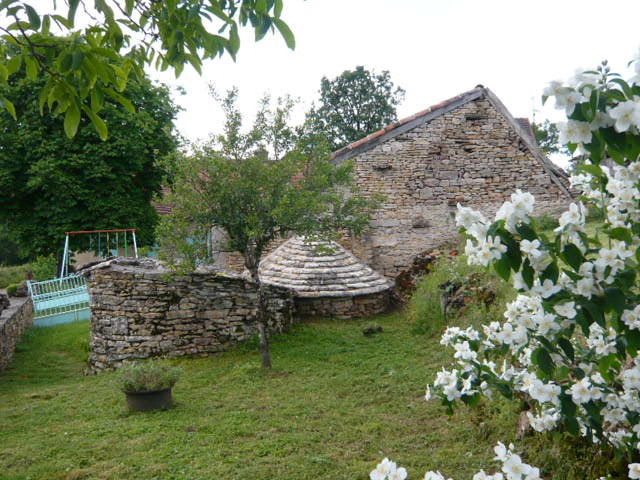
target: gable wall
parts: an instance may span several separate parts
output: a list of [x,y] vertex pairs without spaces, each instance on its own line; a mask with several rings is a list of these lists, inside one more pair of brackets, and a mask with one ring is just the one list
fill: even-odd
[[524,144],[504,117],[485,98],[479,98],[351,158],[355,161],[358,184],[362,191],[369,194],[382,193],[386,198],[384,205],[377,214],[369,232],[360,240],[347,239],[344,244],[363,261],[387,276],[395,277],[399,272],[407,268],[418,253],[457,237],[457,229],[453,218],[456,202],[478,208],[491,216],[516,188],[531,192],[535,196],[538,212],[555,210],[569,203],[569,197],[552,181],[551,177]]

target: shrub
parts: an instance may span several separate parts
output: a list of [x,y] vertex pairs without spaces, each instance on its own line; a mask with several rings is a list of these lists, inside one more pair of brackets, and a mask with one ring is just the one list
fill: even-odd
[[38,256],[36,260],[32,265],[32,269],[33,275],[36,280],[41,281],[52,279],[56,277],[57,263],[55,256],[51,255],[46,256]]
[[533,220],[538,231],[551,231],[559,226],[559,222],[557,218],[547,213]]
[[[517,191],[498,210],[494,221],[488,220],[481,212],[459,206],[456,221],[469,235],[465,251],[470,265],[491,266],[506,281],[511,280],[518,297],[508,305],[503,319],[483,325],[482,329],[449,327],[442,338],[442,344],[455,348],[455,365],[439,372],[432,386],[433,392],[451,412],[458,401],[473,405],[483,396],[501,395],[522,401],[530,427],[537,432],[560,430],[615,451],[628,465],[629,478],[640,480],[640,285],[638,274],[640,254],[640,65],[640,56],[632,62],[638,74],[628,82],[610,71],[605,61],[596,71],[579,73],[569,86],[554,81],[545,94],[556,98],[556,105],[566,109],[569,121],[560,123],[560,139],[573,152],[578,150],[589,158],[570,177],[573,188],[582,192],[581,202],[572,203],[559,219],[559,226],[549,234],[542,232],[532,219],[535,200],[530,193]],[[600,208],[604,215],[601,227],[591,232],[586,225],[588,207]],[[611,466],[617,476],[624,473]]]
[[[464,294],[469,296],[470,304],[464,305],[467,318],[485,321],[487,315],[493,314],[493,309],[488,309],[488,304],[497,302],[502,305],[505,293],[508,289],[501,286],[496,276],[482,268],[467,265],[465,258],[460,256],[442,256],[436,263],[432,272],[422,278],[408,305],[408,317],[415,322],[413,329],[414,333],[431,335],[441,332],[459,307],[463,306],[459,303],[461,299],[451,297],[458,288],[465,290]],[[483,298],[483,294],[490,292],[493,298]]]
[[182,372],[180,368],[174,367],[160,360],[147,360],[147,361],[127,362],[118,372],[117,378],[121,390],[128,393],[136,393],[161,390],[174,387]]
[[31,264],[26,264],[20,266],[0,267],[0,288],[6,288],[10,285],[19,283],[26,279],[32,270]]

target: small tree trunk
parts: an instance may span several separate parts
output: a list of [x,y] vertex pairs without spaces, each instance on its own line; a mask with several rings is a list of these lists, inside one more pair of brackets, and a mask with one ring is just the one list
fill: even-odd
[[257,287],[258,305],[256,317],[259,332],[260,344],[262,355],[262,364],[263,368],[271,368],[272,366],[269,349],[267,325],[267,306],[263,286],[259,278],[257,265],[256,267],[251,268],[251,275],[253,280]]

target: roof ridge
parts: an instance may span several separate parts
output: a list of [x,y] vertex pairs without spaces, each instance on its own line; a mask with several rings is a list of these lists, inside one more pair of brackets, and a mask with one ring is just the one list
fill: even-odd
[[334,152],[332,156],[335,159],[367,143],[408,123],[444,109],[454,103],[458,101],[462,100],[466,97],[472,97],[476,94],[485,90],[482,85],[478,85],[472,89],[440,102],[409,116],[403,118],[387,125],[381,129],[366,136]]

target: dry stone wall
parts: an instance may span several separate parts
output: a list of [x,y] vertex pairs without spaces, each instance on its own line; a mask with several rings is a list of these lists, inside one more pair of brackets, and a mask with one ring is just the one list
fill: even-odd
[[4,370],[11,362],[14,356],[16,346],[26,329],[33,326],[33,307],[30,298],[12,298],[9,307],[4,310],[0,313],[0,371]]
[[[394,277],[401,271],[411,265],[413,257],[458,236],[454,219],[456,203],[474,207],[492,216],[516,188],[533,193],[536,198],[538,212],[554,211],[567,205],[570,200],[569,195],[559,187],[540,160],[535,157],[511,124],[486,98],[481,97],[383,142],[372,148],[354,156],[358,186],[364,193],[385,195],[386,200],[373,221],[369,232],[360,239],[346,239],[341,243],[367,264],[389,277]],[[561,175],[560,180],[567,187],[566,178]]]
[[390,306],[390,294],[388,290],[372,294],[349,297],[296,297],[295,302],[296,316],[302,318],[325,318],[350,319],[365,317],[385,312]]
[[[204,356],[221,351],[256,334],[255,314],[257,303],[257,292],[254,284],[242,277],[218,273],[194,273],[169,280],[162,272],[112,264],[108,268],[95,270],[90,273],[88,281],[92,302],[90,370],[97,371],[116,367],[126,360],[162,356]],[[284,330],[292,321],[293,301],[289,290],[268,286],[269,331],[276,332]]]

